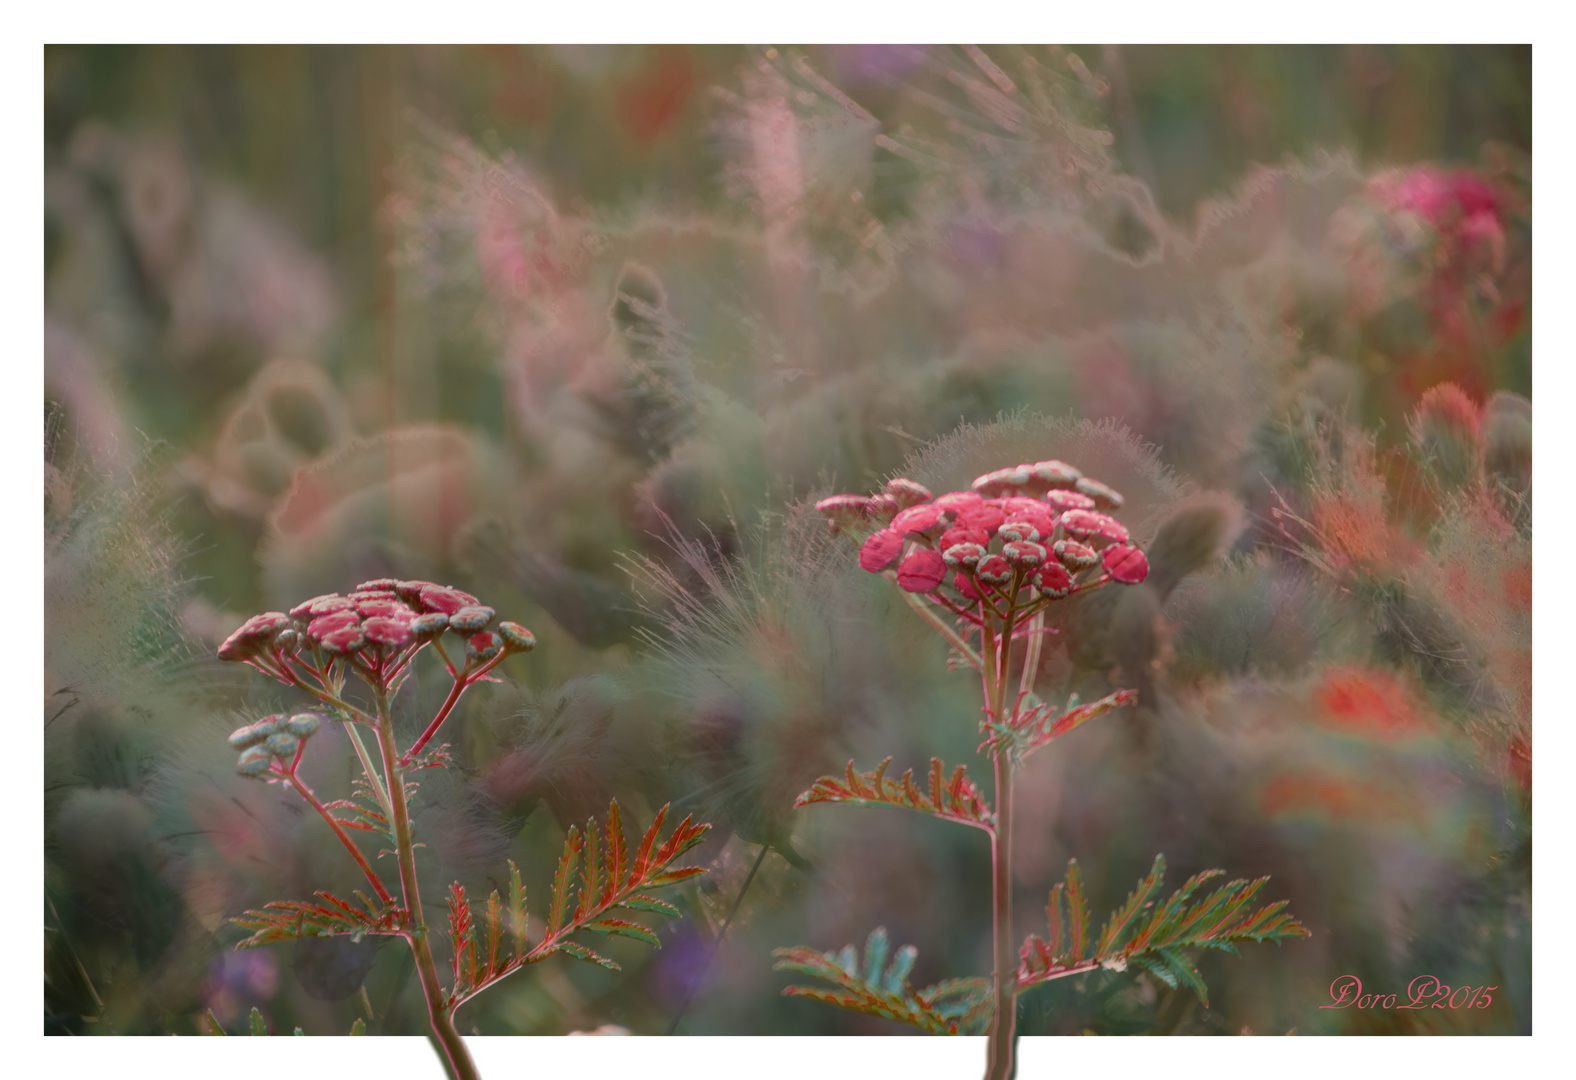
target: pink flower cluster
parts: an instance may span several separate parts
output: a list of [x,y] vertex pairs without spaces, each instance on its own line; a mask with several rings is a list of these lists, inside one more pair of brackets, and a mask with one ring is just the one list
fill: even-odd
[[298,683],[294,666],[321,678],[338,661],[350,665],[371,684],[387,687],[404,670],[416,652],[451,631],[464,641],[467,669],[492,662],[509,653],[529,651],[536,641],[528,629],[508,620],[494,625],[496,612],[465,591],[425,581],[381,578],[363,583],[348,595],[326,594],[298,604],[287,613],[265,612],[249,619],[218,648],[219,659],[249,663],[285,682]]
[[1147,557],[1130,539],[1127,528],[1105,512],[1122,506],[1122,495],[1064,462],[1050,460],[995,470],[973,480],[972,489],[935,496],[920,484],[902,477],[889,482],[884,492],[872,496],[834,495],[815,504],[836,530],[874,528],[860,545],[859,566],[873,574],[893,570],[897,585],[910,592],[929,594],[955,608],[954,592],[965,610],[975,605],[994,607],[998,597],[1014,602],[1026,589],[1034,596],[1058,599],[1108,581],[1132,585],[1143,581],[1148,573]]

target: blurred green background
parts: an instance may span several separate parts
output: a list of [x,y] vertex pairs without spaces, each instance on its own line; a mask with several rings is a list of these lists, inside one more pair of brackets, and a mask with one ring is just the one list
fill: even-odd
[[[400,950],[329,942],[235,954],[229,915],[354,877],[280,792],[235,778],[222,738],[237,723],[291,703],[211,657],[243,617],[388,573],[451,581],[534,629],[543,644],[452,721],[460,768],[423,790],[424,886],[490,888],[511,856],[541,896],[565,828],[617,798],[643,820],[668,799],[716,824],[703,878],[660,952],[614,949],[624,974],[543,964],[466,1007],[464,1031],[547,1034],[612,1024],[657,1034],[695,988],[678,1030],[695,1033],[895,1033],[896,1026],[779,995],[769,950],[798,942],[835,950],[881,924],[921,949],[916,979],[985,973],[989,890],[977,837],[871,810],[789,811],[794,794],[847,759],[975,762],[969,681],[804,509],[817,495],[871,490],[901,469],[942,491],[996,466],[1059,456],[1129,493],[1124,519],[1143,541],[1170,535],[1166,581],[1120,611],[1086,614],[1044,676],[1047,694],[1141,685],[1146,706],[1043,756],[1025,782],[1019,906],[1025,934],[1070,855],[1109,907],[1163,850],[1178,880],[1209,865],[1271,880],[1315,937],[1205,962],[1211,1008],[1146,976],[1099,974],[1026,995],[1024,1032],[1522,1032],[1530,1029],[1531,47],[430,47],[60,47],[45,49],[46,1033],[193,1033],[207,1008],[237,1032],[255,1004],[276,1030],[418,1032],[420,995]],[[1502,989],[1482,1011],[1322,1010],[1332,978],[1347,973],[1396,993],[1417,975]],[[314,744],[319,790],[349,794],[346,746]],[[401,721],[413,727],[442,694],[436,678],[417,688]],[[719,928],[764,844],[769,850],[714,958]]]

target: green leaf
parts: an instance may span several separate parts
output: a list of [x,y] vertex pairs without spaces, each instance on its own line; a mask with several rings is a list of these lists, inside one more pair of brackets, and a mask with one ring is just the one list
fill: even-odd
[[952,980],[917,991],[907,982],[918,952],[908,944],[891,953],[888,932],[879,926],[868,936],[863,963],[851,943],[838,952],[821,953],[803,946],[774,950],[775,969],[800,972],[831,984],[833,989],[817,986],[786,986],[782,992],[785,996],[804,996],[854,1011],[905,1023],[934,1034],[976,1033],[984,1027],[978,1006],[981,999],[989,1000],[990,979]]
[[571,824],[567,834],[562,855],[554,881],[553,895],[549,916],[549,933],[554,933],[563,927],[571,878],[580,853],[581,839],[578,830]]
[[361,1017],[357,1017],[351,1026],[349,1033],[350,1036],[365,1036],[366,1032],[366,1026],[365,1022]]
[[251,1010],[249,1016],[249,1028],[251,1036],[267,1036],[267,1031],[265,1021],[258,1007],[254,1006]]
[[517,959],[523,957],[528,950],[527,940],[528,914],[526,908],[526,893],[518,868],[513,861],[509,859],[510,881],[510,929],[515,945],[515,955]]
[[680,918],[682,914],[678,908],[672,904],[654,897],[636,895],[625,899],[619,902],[618,906],[633,910],[647,911],[662,914],[672,918]]
[[609,918],[587,924],[586,929],[602,934],[616,934],[638,940],[657,948],[661,947],[659,939],[651,930],[637,923],[628,920]]
[[1087,943],[1088,911],[1083,892],[1080,872],[1075,859],[1070,860],[1066,879],[1068,900],[1070,912],[1070,937],[1071,957],[1074,963],[1082,959]]
[[557,950],[563,951],[578,959],[597,964],[609,970],[617,971],[622,969],[619,964],[578,943],[570,941],[562,941],[556,946]]
[[226,1036],[227,1034],[218,1020],[211,1007],[207,1012],[206,1019],[206,1029],[205,1034],[212,1036]]

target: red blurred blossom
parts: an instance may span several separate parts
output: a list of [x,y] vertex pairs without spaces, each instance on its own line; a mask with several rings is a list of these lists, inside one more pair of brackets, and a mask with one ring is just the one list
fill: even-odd
[[1418,822],[1424,817],[1423,808],[1416,797],[1394,787],[1351,780],[1320,773],[1305,775],[1284,773],[1270,779],[1260,790],[1259,803],[1265,815],[1277,816],[1310,812],[1336,819],[1388,819],[1393,821]]
[[1530,792],[1532,781],[1532,765],[1530,744],[1525,736],[1518,735],[1511,740],[1507,748],[1506,760],[1510,773],[1520,787],[1525,791]]
[[1474,440],[1479,437],[1481,428],[1481,411],[1476,403],[1456,384],[1447,382],[1432,387],[1421,396],[1418,405],[1418,414],[1469,436]]
[[1393,739],[1415,734],[1426,729],[1415,713],[1402,682],[1388,671],[1343,666],[1327,670],[1313,695],[1319,708],[1316,717],[1324,726],[1356,734]]
[[932,591],[939,585],[946,573],[946,565],[941,555],[931,550],[921,550],[910,553],[898,567],[896,579],[899,586],[909,592],[923,593]]
[[893,563],[901,553],[904,543],[903,535],[889,528],[879,530],[866,539],[860,548],[859,565],[866,571],[875,573],[885,569]]
[[1137,547],[1124,543],[1107,548],[1101,555],[1106,570],[1114,581],[1124,584],[1140,584],[1148,576],[1149,566],[1145,554]]

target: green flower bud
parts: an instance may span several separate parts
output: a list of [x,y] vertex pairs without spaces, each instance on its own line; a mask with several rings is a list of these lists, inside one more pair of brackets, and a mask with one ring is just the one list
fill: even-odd
[[271,761],[270,755],[266,749],[260,746],[255,746],[248,749],[240,755],[237,764],[237,772],[244,777],[258,777],[268,771]]
[[506,647],[511,651],[527,652],[533,650],[537,642],[531,631],[519,624],[509,621],[503,621],[497,626],[496,633],[504,642]]
[[294,735],[287,732],[280,732],[268,737],[263,745],[268,752],[281,758],[293,756],[300,744],[299,739]]
[[316,713],[304,712],[290,717],[285,724],[285,729],[287,733],[301,739],[306,739],[316,732],[322,724],[322,717]]

